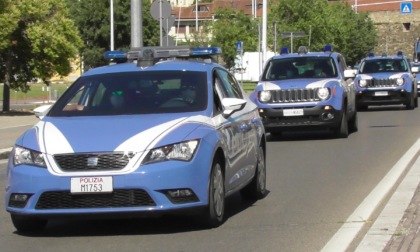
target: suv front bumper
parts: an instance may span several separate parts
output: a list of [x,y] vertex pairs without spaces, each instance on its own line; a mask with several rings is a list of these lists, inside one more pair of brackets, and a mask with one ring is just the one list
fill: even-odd
[[[262,119],[265,128],[267,132],[273,132],[287,130],[295,130],[312,128],[327,129],[337,127],[341,121],[342,111],[334,109],[332,106],[314,106],[316,107],[284,108],[260,108],[259,113]],[[293,112],[292,109],[298,113],[284,113],[288,111]]]

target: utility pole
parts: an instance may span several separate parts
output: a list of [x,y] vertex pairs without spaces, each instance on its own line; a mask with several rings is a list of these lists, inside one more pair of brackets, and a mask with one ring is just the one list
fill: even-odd
[[142,23],[143,19],[142,10],[142,0],[131,0],[131,47],[142,47],[143,45],[143,28]]

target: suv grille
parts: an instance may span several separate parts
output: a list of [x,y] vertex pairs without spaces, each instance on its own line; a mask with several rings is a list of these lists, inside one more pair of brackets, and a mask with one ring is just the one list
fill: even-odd
[[92,208],[105,208],[128,207],[151,206],[155,206],[155,203],[146,191],[137,189],[127,189],[125,190],[115,190],[111,193],[107,194],[78,194],[74,195],[67,191],[60,191],[44,192],[40,197],[36,205],[36,209],[69,209]]
[[309,102],[320,101],[320,100],[317,95],[318,88],[306,88],[304,89],[294,89],[276,90],[272,90],[271,93],[272,97],[270,102],[273,103],[284,103],[305,102]]
[[54,155],[54,159],[62,171],[70,172],[85,171],[102,171],[119,170],[123,169],[134,155],[134,153],[125,154],[123,153],[86,153],[82,154],[66,154]]
[[365,81],[367,81],[367,87],[370,88],[391,87],[396,87],[398,86],[396,82],[397,82],[397,79],[370,79]]

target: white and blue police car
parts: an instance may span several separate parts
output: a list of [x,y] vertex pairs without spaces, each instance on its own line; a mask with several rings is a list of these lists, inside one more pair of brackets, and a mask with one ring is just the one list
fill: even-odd
[[272,57],[268,60],[258,83],[250,98],[258,107],[267,133],[269,132],[273,135],[289,130],[302,130],[325,129],[331,130],[337,138],[347,138],[350,132],[354,132],[358,130],[357,112],[355,102],[355,89],[350,76],[353,70],[348,70],[344,56],[337,52],[333,52],[331,45],[326,45],[322,52],[308,52],[307,47],[301,46],[297,53],[288,53],[288,48],[282,48],[280,54]]
[[255,104],[251,102],[237,81],[225,68],[211,60],[211,55],[220,54],[220,48],[155,47],[135,48],[129,52],[111,52],[105,55],[124,62],[89,70],[73,83],[51,108],[37,112],[41,120],[18,139],[8,160],[5,205],[15,227],[20,232],[36,231],[45,228],[50,219],[72,217],[102,217],[157,215],[168,213],[189,213],[196,209],[208,227],[217,227],[225,221],[225,197],[239,191],[244,198],[262,199],[266,193],[266,166],[265,162],[266,142],[264,127]]
[[356,89],[356,102],[358,110],[367,110],[368,106],[387,105],[396,105],[401,104],[405,105],[406,109],[411,110],[418,106],[417,95],[418,91],[416,74],[420,70],[415,66],[412,67],[408,60],[400,50],[396,55],[390,55],[384,54],[377,56],[372,53],[362,60],[359,68],[354,74],[355,76],[354,81]]

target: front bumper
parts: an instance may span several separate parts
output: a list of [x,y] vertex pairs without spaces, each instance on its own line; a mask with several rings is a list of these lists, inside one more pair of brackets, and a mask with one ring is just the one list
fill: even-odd
[[407,92],[404,90],[374,90],[376,91],[368,90],[363,91],[359,91],[356,96],[356,103],[359,105],[387,105],[406,104],[410,102],[410,97],[411,93]]
[[295,130],[312,128],[327,129],[337,127],[341,121],[342,111],[334,109],[332,106],[316,106],[312,107],[300,107],[295,109],[303,111],[303,115],[293,115],[287,116],[287,112],[285,115],[285,110],[289,110],[292,108],[260,108],[259,111],[261,117],[266,131],[271,132],[287,130]]
[[[202,160],[197,160],[193,162],[169,161],[142,166],[135,171],[127,174],[112,175],[113,193],[91,193],[71,194],[71,176],[57,176],[50,173],[47,169],[25,165],[14,167],[9,167],[8,180],[5,201],[6,210],[13,214],[44,218],[49,218],[72,215],[80,217],[98,215],[158,215],[168,212],[180,212],[205,207],[208,203],[208,177],[210,165],[204,165]],[[12,200],[12,195],[28,195],[29,199],[23,203]],[[185,195],[176,195],[178,190],[188,189],[193,194]],[[169,191],[174,192],[170,195]]]

